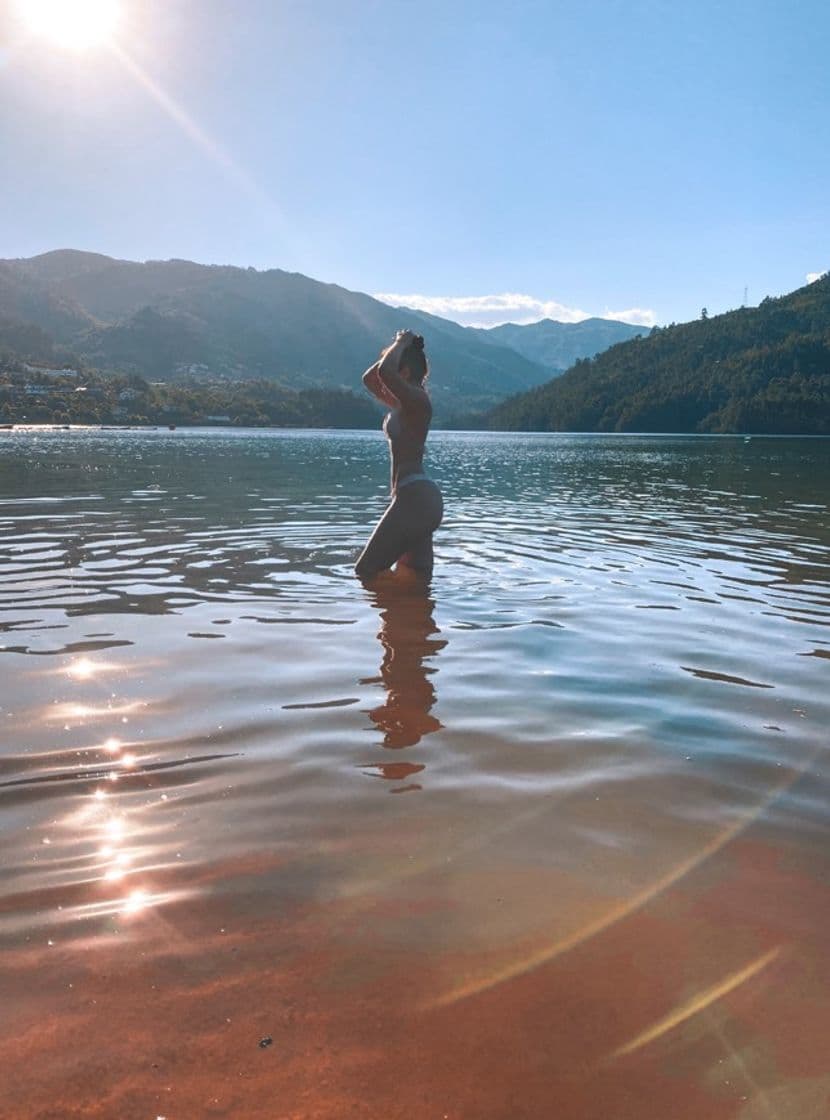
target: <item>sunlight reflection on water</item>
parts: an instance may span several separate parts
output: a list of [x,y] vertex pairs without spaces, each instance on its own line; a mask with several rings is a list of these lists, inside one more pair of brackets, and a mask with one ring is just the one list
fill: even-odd
[[[385,448],[375,433],[227,432],[7,433],[0,445],[0,807],[4,836],[0,913],[20,1022],[33,1028],[42,995],[60,1017],[88,1014],[54,999],[94,946],[102,972],[122,978],[94,997],[149,1054],[171,1049],[146,1029],[141,990],[169,1000],[170,1023],[198,1005],[206,1023],[249,1015],[253,994],[274,975],[273,997],[315,1007],[270,1085],[298,1105],[291,1077],[308,1075],[310,1040],[322,1029],[334,1053],[314,1107],[334,1120],[352,1099],[380,1118],[402,1099],[408,1116],[431,1115],[408,1073],[387,1091],[372,1053],[400,1029],[462,1115],[502,1117],[516,1096],[528,1116],[547,1115],[564,1083],[571,1120],[612,1114],[620,1092],[629,1093],[632,1117],[729,1120],[761,1093],[819,1100],[820,1061],[811,1039],[827,1036],[827,1012],[804,994],[830,985],[822,939],[828,907],[826,727],[830,724],[826,661],[830,658],[830,443],[814,440],[433,434],[429,466],[445,492],[447,516],[436,542],[437,572],[428,596],[406,585],[363,592],[350,567],[383,502]],[[112,1055],[111,1091],[154,1104],[150,1083],[130,1081],[118,1041],[88,1020],[89,1036]],[[475,1085],[443,1067],[431,1039],[476,1039]],[[739,1047],[755,1080],[712,1089],[713,1055]],[[559,1040],[543,1057],[553,1080],[529,1080],[519,1071],[541,1036]],[[241,1058],[202,1027],[195,1032],[218,1069]],[[63,956],[47,969],[30,953],[47,942]],[[193,1080],[183,1112],[200,1113],[197,1081]],[[259,1106],[242,1088],[237,1107],[254,1117]],[[515,1057],[500,1032],[503,1021],[517,1031]],[[804,1058],[797,1071],[789,1050],[794,1029]],[[40,1090],[26,1081],[29,1114]]]

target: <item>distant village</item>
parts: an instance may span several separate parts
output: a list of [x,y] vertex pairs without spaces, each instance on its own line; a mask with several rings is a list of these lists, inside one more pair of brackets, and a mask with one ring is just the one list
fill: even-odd
[[[152,407],[154,390],[166,390],[167,382],[145,382],[138,378],[129,378],[132,384],[121,385],[111,377],[71,367],[56,368],[21,362],[18,369],[0,370],[0,422],[110,422],[127,424],[171,420],[176,409],[168,409],[169,414],[160,414]],[[207,366],[181,366],[176,373],[206,387],[228,385],[228,378],[212,375]],[[176,416],[179,421],[221,425],[234,423],[229,412],[193,412],[189,410]]]
[[376,426],[377,414],[371,403],[346,390],[330,389],[289,390],[271,381],[239,381],[212,372],[206,365],[183,364],[177,368],[174,381],[147,381],[136,374],[108,373],[71,366],[46,366],[24,361],[8,361],[0,366],[0,428],[8,429],[16,424],[83,425],[210,425],[359,428]]

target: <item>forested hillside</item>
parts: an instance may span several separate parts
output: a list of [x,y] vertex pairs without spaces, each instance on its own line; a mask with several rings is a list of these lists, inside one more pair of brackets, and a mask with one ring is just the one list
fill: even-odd
[[[226,266],[208,266],[182,260],[131,262],[73,250],[61,250],[26,259],[0,261],[0,313],[7,350],[19,358],[43,357],[46,343],[93,369],[139,375],[149,381],[198,380],[269,380],[288,390],[317,388],[361,390],[360,375],[399,327],[411,326],[423,333],[433,369],[431,385],[437,416],[489,407],[509,395],[546,381],[549,371],[512,350],[447,321],[395,309],[364,294],[276,269],[263,272]],[[29,334],[31,346],[23,345],[25,333],[38,328],[46,337]]]
[[18,424],[99,425],[209,425],[350,428],[377,428],[381,409],[366,396],[335,389],[308,389],[292,391],[265,380],[208,384],[174,382],[150,384],[136,375],[81,373],[72,369],[45,371],[31,369],[19,371],[0,368],[0,425],[7,427]]
[[499,429],[569,431],[674,431],[830,434],[830,273],[783,298],[767,298],[756,308],[744,308],[711,318],[704,314],[692,323],[652,330],[649,336],[618,344],[593,359],[579,361],[558,379],[497,406],[486,418],[487,427]]

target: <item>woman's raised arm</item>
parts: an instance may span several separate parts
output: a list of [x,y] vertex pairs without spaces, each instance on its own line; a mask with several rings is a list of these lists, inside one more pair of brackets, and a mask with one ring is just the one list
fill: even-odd
[[380,401],[393,409],[399,407],[399,401],[392,392],[384,383],[379,376],[380,360],[373,364],[362,376],[363,383],[367,390]]
[[402,355],[415,339],[413,331],[399,331],[393,344],[384,351],[379,362],[378,377],[387,390],[394,395],[402,408],[408,408],[418,412],[423,411],[425,403],[428,408],[428,397],[420,385],[414,384],[400,373],[400,363]]

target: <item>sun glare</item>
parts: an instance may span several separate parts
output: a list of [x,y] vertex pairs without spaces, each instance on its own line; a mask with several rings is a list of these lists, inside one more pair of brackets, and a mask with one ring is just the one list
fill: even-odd
[[72,49],[82,49],[104,44],[112,38],[118,22],[119,10],[117,0],[18,0],[18,8],[22,21],[30,31],[49,40],[57,46]]

